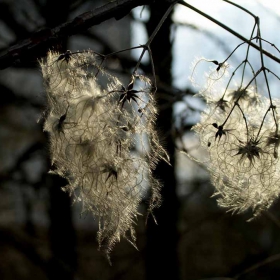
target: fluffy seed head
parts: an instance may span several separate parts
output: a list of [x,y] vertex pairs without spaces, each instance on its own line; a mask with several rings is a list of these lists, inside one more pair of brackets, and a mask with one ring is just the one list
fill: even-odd
[[280,194],[280,164],[278,158],[280,140],[278,129],[278,117],[277,113],[280,107],[280,102],[274,99],[272,107],[269,99],[261,96],[252,89],[241,90],[239,89],[228,93],[223,91],[217,99],[213,99],[212,91],[203,91],[203,98],[206,100],[207,106],[201,116],[201,120],[193,129],[199,137],[202,147],[208,151],[207,167],[210,173],[211,181],[215,188],[214,196],[216,197],[219,205],[231,211],[239,213],[249,210],[253,211],[253,217],[258,216],[262,212],[268,209]]
[[44,130],[49,132],[51,157],[54,169],[52,172],[66,178],[69,184],[64,189],[74,197],[74,201],[80,201],[83,205],[84,211],[92,212],[99,222],[98,242],[100,246],[108,256],[115,243],[124,237],[135,245],[135,236],[133,225],[138,215],[138,207],[146,192],[147,185],[151,186],[151,200],[149,208],[150,211],[160,203],[160,185],[152,176],[152,170],[159,159],[168,160],[166,153],[160,144],[155,129],[155,121],[157,112],[154,99],[151,93],[151,83],[149,79],[142,76],[134,75],[128,85],[124,84],[118,79],[99,67],[98,56],[91,52],[72,53],[69,51],[64,54],[50,52],[46,61],[41,62],[41,66],[48,100],[47,116],[45,120]]

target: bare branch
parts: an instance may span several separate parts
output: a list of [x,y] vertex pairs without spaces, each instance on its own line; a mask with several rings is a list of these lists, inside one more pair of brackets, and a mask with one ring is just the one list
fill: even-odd
[[270,58],[278,63],[280,63],[280,59],[277,57],[266,51],[262,49],[251,41],[244,37],[242,35],[231,29],[227,26],[217,20],[213,18],[207,14],[197,9],[186,2],[182,1],[184,0],[179,0],[178,3],[191,9],[213,22],[224,29],[238,38],[252,47],[259,51],[262,51],[263,54]]
[[78,16],[71,21],[67,22],[52,29],[44,29],[35,33],[30,37],[11,47],[6,54],[0,57],[0,69],[2,70],[11,66],[16,63],[20,63],[28,61],[36,60],[39,58],[44,57],[49,49],[53,46],[59,43],[63,39],[78,33],[80,33],[95,25],[97,25],[109,19],[114,18],[118,20],[125,16],[135,7],[152,3],[154,0],[116,0],[93,10],[84,13]]

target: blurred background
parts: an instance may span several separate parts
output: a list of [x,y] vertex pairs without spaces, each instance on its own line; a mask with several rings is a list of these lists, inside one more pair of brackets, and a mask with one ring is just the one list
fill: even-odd
[[[205,18],[184,7],[176,7],[151,44],[157,79],[159,114],[157,126],[166,148],[170,154],[172,166],[160,163],[154,173],[163,183],[163,205],[154,212],[158,225],[151,219],[146,223],[147,200],[143,201],[139,210],[144,216],[139,216],[136,227],[138,251],[124,240],[117,244],[111,255],[112,267],[99,249],[96,239],[98,223],[90,213],[81,214],[81,205],[73,204],[69,195],[60,190],[67,184],[64,180],[48,173],[50,166],[48,150],[48,135],[42,131],[42,116],[46,103],[40,70],[36,59],[2,70],[0,74],[0,241],[0,279],[71,279],[125,280],[164,279],[176,280],[221,279],[278,279],[280,272],[280,204],[276,202],[267,214],[249,223],[250,213],[233,215],[218,207],[215,198],[210,198],[214,190],[204,169],[188,159],[180,150],[190,151],[200,143],[189,129],[199,120],[199,115],[204,106],[204,101],[193,96],[200,89],[190,83],[194,60],[200,56],[222,62],[241,41]],[[0,0],[0,55],[5,54],[8,48],[43,28],[51,28],[109,1],[99,0],[61,0],[59,7],[56,0]],[[82,33],[64,40],[52,47],[62,52],[90,49],[105,54],[145,43],[168,7],[164,4],[147,7],[139,7],[119,21],[109,20]],[[247,38],[250,37],[254,22],[252,17],[222,1],[193,0],[188,2],[226,24]],[[261,18],[262,37],[279,46],[280,6],[276,1],[248,1],[236,1]],[[106,67],[125,79],[130,76],[140,54],[140,50],[132,50],[111,57],[107,61]],[[229,60],[229,73],[245,58],[246,45],[237,50]],[[197,84],[202,84],[211,64],[201,62],[196,70]],[[152,74],[150,59],[146,55],[140,68],[148,77]],[[273,97],[279,98],[279,82],[272,78],[270,82]],[[257,70],[260,64],[258,52],[250,51],[250,60]],[[279,74],[279,65],[265,57],[266,66]],[[277,55],[276,50],[266,43],[265,48]]]

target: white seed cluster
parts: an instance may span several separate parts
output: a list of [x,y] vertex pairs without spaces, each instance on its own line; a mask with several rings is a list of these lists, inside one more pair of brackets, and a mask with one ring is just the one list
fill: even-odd
[[120,80],[100,67],[99,57],[92,52],[72,53],[68,52],[64,54],[49,52],[47,59],[41,65],[48,101],[44,130],[49,133],[51,158],[54,169],[52,172],[66,178],[69,184],[63,189],[74,197],[74,201],[81,201],[84,211],[92,212],[99,222],[98,243],[108,256],[114,245],[123,236],[135,246],[135,236],[133,225],[138,215],[138,208],[139,204],[147,192],[147,185],[151,187],[151,195],[149,211],[160,205],[160,183],[152,177],[152,170],[160,159],[168,161],[168,157],[160,144],[154,128],[157,114],[150,79],[139,75],[134,75],[128,85],[123,85]]
[[278,156],[279,152],[280,136],[278,128],[279,119],[277,113],[280,107],[280,102],[276,100],[271,103],[269,99],[260,96],[253,88],[249,89],[248,88],[227,92],[223,96],[218,97],[210,91],[205,91],[201,94],[207,103],[207,108],[202,114],[200,123],[194,126],[193,129],[199,136],[202,146],[207,149],[209,155],[208,166],[210,173],[211,181],[215,187],[215,191],[214,196],[217,196],[218,204],[234,212],[241,213],[251,209],[254,218],[269,208],[279,195],[280,191],[280,165]]

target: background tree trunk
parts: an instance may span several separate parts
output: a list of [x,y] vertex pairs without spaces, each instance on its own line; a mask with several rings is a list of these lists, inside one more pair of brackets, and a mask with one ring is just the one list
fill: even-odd
[[[61,187],[67,185],[67,181],[57,176],[51,176],[49,179],[49,184],[50,206],[49,210],[50,222],[50,238],[52,254],[53,254],[48,271],[50,279],[67,279],[69,280],[74,279],[77,263],[76,248],[76,238],[72,218],[72,214],[71,199],[68,193],[62,191]],[[57,5],[57,0],[50,0],[46,2],[46,6],[44,11],[46,20],[46,26],[52,28],[68,20],[71,1],[65,0],[60,1],[60,5]],[[54,48],[61,52],[65,52],[67,49],[67,41],[63,40]]]
[[[154,223],[153,219],[149,219],[147,227],[147,251],[146,262],[147,279],[170,279],[175,280],[179,279],[177,247],[178,236],[177,229],[177,218],[178,202],[176,192],[176,182],[174,166],[175,161],[174,154],[175,150],[171,132],[172,125],[173,111],[172,105],[167,108],[166,106],[161,108],[162,103],[166,105],[166,100],[159,100],[160,90],[157,93],[157,100],[159,108],[159,114],[157,122],[157,128],[159,132],[163,131],[163,144],[170,156],[171,166],[162,161],[158,165],[154,173],[155,177],[159,178],[163,185],[162,194],[163,202],[161,207],[154,212],[158,225]],[[152,43],[151,46],[158,82],[163,81],[170,86],[172,82],[171,66],[172,68],[172,44],[170,40],[170,30],[172,21],[170,16],[169,16]],[[148,35],[150,35],[170,5],[164,4],[159,5],[153,4],[150,9],[151,13],[149,22],[147,24]]]

